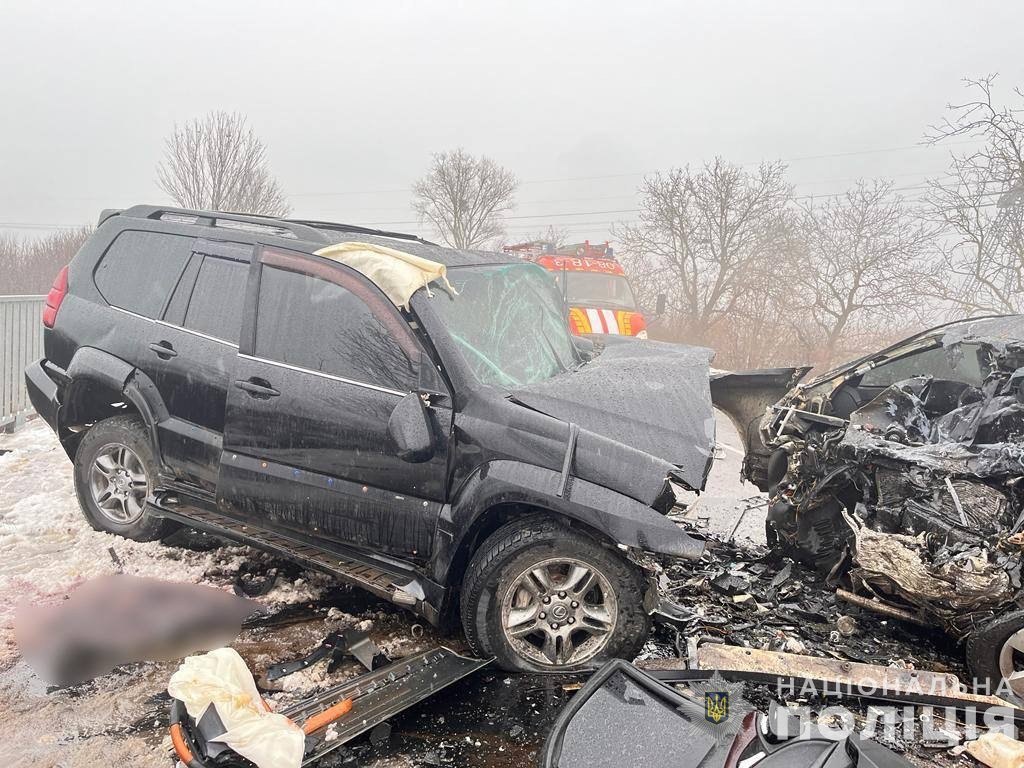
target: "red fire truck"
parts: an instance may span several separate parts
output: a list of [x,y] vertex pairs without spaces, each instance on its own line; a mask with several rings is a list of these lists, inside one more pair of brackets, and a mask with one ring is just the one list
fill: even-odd
[[647,326],[643,314],[639,311],[630,285],[621,264],[615,260],[613,251],[608,242],[593,246],[589,241],[558,247],[547,241],[532,241],[503,247],[504,251],[534,262],[552,272],[565,300],[569,315],[569,327],[573,334],[613,334],[647,338]]

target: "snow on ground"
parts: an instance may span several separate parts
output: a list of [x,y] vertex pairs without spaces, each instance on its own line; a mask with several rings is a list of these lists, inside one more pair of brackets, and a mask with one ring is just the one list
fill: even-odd
[[[72,479],[72,465],[48,426],[37,418],[12,435],[0,434],[0,702],[0,755],[14,768],[90,768],[109,765],[165,767],[170,764],[166,731],[168,703],[163,690],[177,663],[148,663],[125,666],[80,686],[52,691],[19,658],[10,625],[20,600],[38,604],[58,601],[86,579],[116,572],[230,588],[240,565],[247,560],[268,560],[268,556],[245,547],[227,547],[205,551],[132,541],[93,530],[79,510]],[[357,625],[369,631],[375,642],[393,657],[409,655],[443,642],[458,649],[459,638],[441,637],[427,625],[413,637],[414,616],[360,593],[342,591],[336,595],[336,607],[301,615],[296,622],[243,630],[233,645],[257,674],[270,664],[303,656],[317,646],[329,630]],[[752,486],[739,482],[740,440],[726,419],[718,418],[720,453],[706,491],[694,506],[691,514],[714,532],[731,532],[748,498],[762,499]],[[281,692],[268,697],[279,707],[323,685],[334,684],[361,672],[353,661],[329,675],[324,663],[284,679]],[[321,574],[306,572],[292,581],[282,580],[261,602],[270,607],[309,604],[323,594],[331,581]],[[736,538],[763,541],[763,506],[745,515]],[[395,755],[384,757],[378,767],[410,764]]]
[[[0,753],[18,767],[168,766],[166,719],[168,704],[162,692],[177,663],[149,663],[125,666],[81,686],[51,692],[18,656],[11,623],[19,601],[40,604],[57,602],[87,579],[116,572],[230,588],[243,561],[270,560],[266,554],[240,546],[200,551],[153,542],[141,543],[93,530],[80,511],[74,489],[71,463],[48,426],[37,418],[14,434],[0,434],[0,702]],[[408,636],[408,620],[396,611],[365,614],[366,599],[355,599],[360,616],[335,608],[328,621],[315,614],[279,629],[258,628],[244,631],[234,644],[253,669],[306,654],[318,644],[329,629],[356,625],[374,616],[382,634],[375,638],[384,646],[408,646],[408,654],[437,642],[431,631],[416,644]],[[332,581],[325,575],[307,571],[295,580],[282,580],[259,602],[272,611],[288,605],[305,605],[319,598]],[[288,687],[296,696],[326,682],[335,683],[359,672],[354,662],[328,677],[325,666],[289,681]]]

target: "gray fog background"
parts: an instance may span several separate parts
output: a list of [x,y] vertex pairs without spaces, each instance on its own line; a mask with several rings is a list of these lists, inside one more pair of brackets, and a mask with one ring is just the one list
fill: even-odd
[[271,168],[287,192],[296,215],[427,232],[413,222],[408,187],[427,167],[430,152],[459,147],[491,156],[520,176],[519,206],[507,223],[510,240],[538,232],[550,223],[566,227],[575,238],[605,239],[611,222],[635,219],[635,190],[644,173],[722,155],[738,163],[785,158],[799,194],[825,195],[843,190],[856,176],[891,178],[912,197],[925,177],[943,174],[949,149],[916,147],[926,126],[942,116],[945,104],[962,96],[961,77],[1000,72],[1000,94],[1024,83],[1024,4],[1017,2],[500,2],[292,2],[0,2],[0,229],[32,235],[93,221],[101,208],[167,200],[156,186],[154,166],[172,126],[216,108],[243,112],[268,147]]

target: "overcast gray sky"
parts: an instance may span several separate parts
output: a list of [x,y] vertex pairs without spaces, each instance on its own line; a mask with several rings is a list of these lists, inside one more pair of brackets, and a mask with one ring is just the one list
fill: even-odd
[[271,165],[298,215],[430,233],[412,221],[408,188],[428,165],[430,153],[459,146],[492,156],[523,180],[508,236],[527,236],[552,223],[565,224],[575,238],[605,239],[611,222],[634,219],[635,190],[644,173],[722,156],[739,163],[785,158],[799,194],[839,192],[858,176],[891,178],[910,195],[926,176],[943,174],[948,150],[916,147],[927,125],[942,116],[945,104],[962,96],[961,78],[999,71],[1001,95],[1024,83],[1024,4],[1017,2],[642,2],[255,2],[36,2],[0,0],[0,111],[0,227],[32,234],[95,220],[100,208],[168,201],[156,186],[154,168],[172,126],[216,108],[243,112],[268,147]]

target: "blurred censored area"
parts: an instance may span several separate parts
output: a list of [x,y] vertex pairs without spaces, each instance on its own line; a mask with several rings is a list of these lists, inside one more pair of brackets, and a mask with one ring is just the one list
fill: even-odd
[[91,579],[75,589],[60,604],[48,606],[19,605],[14,620],[15,638],[22,656],[39,676],[50,684],[64,686],[75,684],[109,672],[120,665],[145,661],[168,661],[228,644],[239,634],[243,620],[259,609],[256,602],[213,587],[118,574]]

